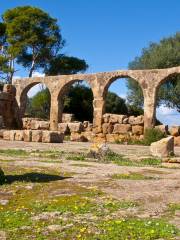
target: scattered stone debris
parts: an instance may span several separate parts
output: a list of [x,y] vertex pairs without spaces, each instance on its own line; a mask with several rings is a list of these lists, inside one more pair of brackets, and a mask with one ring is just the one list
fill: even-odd
[[88,158],[102,159],[103,158],[111,152],[111,151],[107,144],[105,143],[101,144],[95,143],[97,144],[93,144],[90,149],[87,155]]

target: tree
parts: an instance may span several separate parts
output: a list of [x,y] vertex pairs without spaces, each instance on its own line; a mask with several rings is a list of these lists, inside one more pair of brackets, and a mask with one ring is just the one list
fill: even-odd
[[93,93],[91,89],[89,87],[82,84],[75,84],[75,86],[72,86],[67,96],[65,96],[64,103],[64,112],[67,113],[73,113],[78,121],[82,121],[87,120],[92,122],[93,118]]
[[128,108],[127,108],[125,100],[120,97],[116,94],[112,92],[108,92],[107,94],[105,106],[105,110],[107,113],[122,114],[127,114],[128,112]]
[[29,70],[29,77],[31,77],[34,70],[38,68],[46,68],[47,63],[54,57],[56,56],[58,52],[64,45],[64,41],[61,35],[59,26],[57,24],[57,20],[49,16],[49,14],[45,12],[38,8],[29,6],[25,6],[21,7],[17,7],[13,9],[7,10],[3,15],[3,20],[6,27],[7,42],[9,43],[9,51],[14,53],[15,51],[17,58],[17,63],[22,65]]
[[[174,36],[167,38],[162,39],[159,43],[151,43],[148,47],[143,49],[140,57],[136,57],[133,61],[129,63],[129,69],[146,69],[165,68],[174,67],[180,65],[180,32],[177,32]],[[175,75],[168,78],[166,82],[160,87],[158,94],[158,105],[162,103],[169,107],[175,108],[178,111],[180,111],[180,76]],[[143,96],[142,91],[140,87],[137,82],[136,82],[129,78],[127,85],[129,90],[128,97],[129,102],[139,107],[142,107],[143,100]]]
[[7,41],[6,29],[6,25],[5,24],[0,22],[0,71],[1,83],[4,82],[11,83],[12,78],[15,71],[14,67],[15,51],[11,51],[13,50],[9,48],[9,45]]
[[88,67],[87,62],[86,64],[85,60],[79,59],[75,57],[72,57],[66,56],[62,54],[58,54],[56,57],[51,59],[45,72],[47,75],[51,75],[51,76],[55,75],[64,74],[66,75],[71,74],[75,74],[79,72],[84,72]]
[[44,119],[49,119],[50,109],[50,93],[48,89],[46,88],[44,89],[43,89],[34,96],[32,98],[28,98],[26,114],[32,117],[36,117]]

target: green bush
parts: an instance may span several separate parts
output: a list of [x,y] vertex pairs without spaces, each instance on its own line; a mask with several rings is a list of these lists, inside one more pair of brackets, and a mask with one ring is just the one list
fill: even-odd
[[5,176],[3,171],[0,167],[0,185],[2,185],[5,181]]
[[161,131],[161,130],[153,128],[149,128],[151,129],[146,129],[144,135],[144,143],[145,145],[149,145],[153,142],[155,142],[167,136],[166,135],[166,134]]

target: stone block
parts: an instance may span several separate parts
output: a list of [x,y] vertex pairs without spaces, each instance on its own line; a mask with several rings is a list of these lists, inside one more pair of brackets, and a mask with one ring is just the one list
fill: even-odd
[[32,142],[42,142],[42,130],[32,130]]
[[83,125],[81,122],[74,122],[72,123],[68,123],[68,127],[69,127],[71,133],[74,132],[82,132],[84,130]]
[[92,131],[88,131],[90,132],[86,131],[81,133],[86,139],[87,137],[87,140],[91,142],[93,138],[94,135]]
[[112,143],[117,142],[115,141],[119,141],[119,135],[117,134],[106,134],[106,141]]
[[32,140],[32,131],[30,130],[24,130],[23,133],[23,137],[25,142],[31,142]]
[[94,134],[93,137],[92,141],[96,143],[102,143],[106,142],[106,135],[102,133],[98,133],[100,134]]
[[136,135],[142,135],[144,130],[143,126],[138,125],[134,125],[133,127],[132,125],[132,133]]
[[129,124],[115,124],[114,127],[113,133],[126,134],[126,133],[131,131],[132,129],[131,125]]
[[9,136],[10,139],[8,140],[12,141],[16,141],[15,140],[16,131],[14,130],[10,130],[10,138]]
[[38,122],[39,128],[37,129],[42,130],[49,130],[50,126],[50,122],[48,121],[40,121]]
[[62,143],[64,138],[64,134],[62,133],[56,132],[58,131],[42,131],[42,142],[45,143]]
[[125,118],[124,118],[122,123],[124,124],[128,124],[129,122],[129,118],[127,117]]
[[15,133],[15,140],[18,141],[23,141],[24,137],[23,130],[16,130]]
[[67,123],[59,123],[58,126],[58,131],[64,134],[69,134],[70,130]]
[[34,119],[32,119],[30,123],[30,129],[32,130],[36,130],[40,128],[39,123],[40,122]]
[[75,119],[75,115],[73,114],[64,113],[62,116],[62,122],[65,123],[73,122]]
[[158,129],[162,132],[166,134],[168,133],[168,125],[159,125],[155,126],[155,129]]
[[87,137],[83,134],[74,132],[72,132],[70,138],[71,141],[82,142],[88,142],[88,141]]
[[134,125],[143,125],[144,123],[144,117],[145,116],[141,115],[136,117],[134,116],[130,116],[129,119],[129,124]]
[[110,118],[111,113],[110,115],[110,113],[107,113],[103,115],[103,121],[104,123],[108,123]]
[[159,158],[166,157],[174,155],[174,137],[170,136],[171,137],[164,138],[159,141],[152,143],[150,147],[151,154],[156,157],[161,157]]
[[114,127],[112,123],[103,123],[102,128],[102,129],[103,134],[111,134],[113,131]]
[[122,124],[124,119],[128,117],[125,115],[111,114],[110,113],[109,123],[114,123],[112,124],[118,123]]
[[31,129],[31,118],[24,118],[22,119],[23,125],[23,129]]
[[10,131],[9,130],[5,130],[3,133],[3,139],[6,140],[10,140]]
[[180,134],[180,126],[171,126],[169,129],[169,131],[170,135],[175,136],[179,136]]

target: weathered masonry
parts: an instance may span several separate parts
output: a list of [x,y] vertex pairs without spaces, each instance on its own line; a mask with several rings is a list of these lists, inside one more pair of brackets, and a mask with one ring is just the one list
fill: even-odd
[[20,112],[21,117],[23,117],[25,110],[27,98],[27,93],[29,89],[37,84],[41,83],[46,85],[50,92],[51,96],[50,126],[51,130],[58,130],[58,122],[61,122],[62,118],[63,106],[62,100],[64,95],[72,84],[78,81],[86,81],[90,86],[92,90],[94,98],[93,102],[94,110],[93,128],[97,132],[101,131],[102,119],[104,112],[104,108],[106,95],[109,87],[112,82],[119,78],[132,78],[138,82],[142,89],[144,97],[144,127],[149,128],[153,127],[155,123],[156,105],[156,98],[158,90],[161,84],[165,82],[168,78],[174,75],[180,74],[180,66],[166,69],[140,70],[120,70],[112,72],[106,72],[91,74],[83,74],[65,75],[53,76],[41,77],[37,77],[18,79],[13,82],[13,84],[16,88],[16,96],[17,102],[19,106]]

